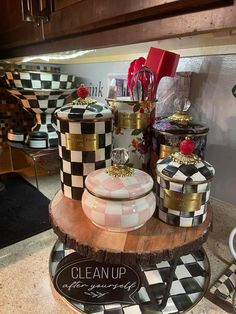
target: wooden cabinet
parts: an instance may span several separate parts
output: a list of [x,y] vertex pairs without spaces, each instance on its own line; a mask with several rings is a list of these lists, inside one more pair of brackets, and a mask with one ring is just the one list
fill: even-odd
[[0,49],[9,49],[24,45],[31,44],[43,40],[43,36],[42,27],[35,27],[33,23],[24,21],[22,19],[22,13],[21,0],[13,0],[9,1],[1,1],[0,20],[0,36],[1,44]]
[[182,0],[127,0],[121,0],[117,1],[107,0],[84,0],[80,1],[70,0],[55,0],[54,6],[55,10],[51,16],[50,22],[44,24],[44,35],[46,40],[51,39],[64,38],[68,36],[81,36],[99,32],[138,24],[193,12],[199,12],[206,9],[219,7],[228,4],[233,4],[233,1],[203,0],[190,1]]
[[[234,6],[234,0],[198,0],[194,1],[178,0],[121,0],[117,1],[109,0],[53,0],[43,0],[41,1],[53,3],[53,10],[47,23],[42,21],[37,28],[31,23],[21,21],[19,13],[21,9],[20,4],[20,0],[15,0],[16,5],[15,9],[11,8],[13,1],[4,1],[6,21],[1,21],[1,29],[0,34],[3,39],[1,42],[0,54],[0,58],[6,58],[77,49],[90,49],[137,43],[189,35],[225,29],[231,29],[236,27],[236,3]],[[13,16],[11,10],[15,12]]]

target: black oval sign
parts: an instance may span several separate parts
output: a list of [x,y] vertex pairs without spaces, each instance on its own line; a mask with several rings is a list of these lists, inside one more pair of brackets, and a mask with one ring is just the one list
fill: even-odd
[[136,291],[138,291],[140,287],[140,279],[136,271],[128,265],[122,264],[109,264],[101,263],[88,259],[78,259],[77,255],[76,260],[68,262],[57,270],[54,279],[54,286],[59,293],[65,297],[81,303],[100,304],[108,304],[117,302],[131,304],[136,302],[132,297]]

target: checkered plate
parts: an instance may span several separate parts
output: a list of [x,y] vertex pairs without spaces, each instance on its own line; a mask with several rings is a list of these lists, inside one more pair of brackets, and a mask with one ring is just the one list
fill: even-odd
[[[208,259],[204,250],[199,250],[194,253],[183,256],[178,261],[167,304],[165,308],[160,313],[164,314],[183,313],[193,307],[202,298],[208,287],[210,267]],[[135,295],[136,304],[129,305],[117,303],[104,305],[84,304],[69,300],[64,298],[62,299],[79,312],[93,314],[142,314],[158,313],[154,309],[147,290],[152,293],[157,301],[161,299],[166,280],[169,276],[170,272],[170,262],[165,261],[158,264],[150,265],[141,267],[142,271],[142,275],[145,279],[142,282],[141,288]],[[64,257],[74,252],[75,250],[67,249],[63,243],[58,240],[55,244],[52,250],[49,262],[49,268],[51,279],[52,280],[55,275],[58,264]]]
[[[207,298],[212,301],[227,312],[233,313],[233,307],[232,305],[233,301],[234,296],[235,298],[236,288],[236,262],[234,262],[224,270],[224,271],[211,287],[209,293],[207,294]],[[235,310],[236,312],[236,308],[235,306]]]

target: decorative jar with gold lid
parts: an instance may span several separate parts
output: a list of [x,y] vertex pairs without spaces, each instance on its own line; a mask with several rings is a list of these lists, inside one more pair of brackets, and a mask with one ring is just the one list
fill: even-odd
[[207,141],[207,137],[209,129],[207,126],[192,121],[192,116],[188,114],[188,110],[190,106],[190,101],[186,98],[179,98],[173,103],[176,109],[175,113],[168,117],[156,120],[152,126],[153,135],[152,138],[151,162],[150,165],[151,172],[155,177],[155,163],[158,159],[167,157],[173,153],[179,151],[179,147],[180,143],[184,140],[186,136],[192,140],[195,144],[194,153],[204,159],[206,145]]
[[124,164],[128,162],[128,151],[125,149],[118,148],[113,150],[112,154],[113,166],[105,169],[101,169],[91,172],[87,177],[85,181],[86,188],[82,197],[82,208],[87,217],[97,226],[104,229],[115,232],[125,232],[137,229],[143,225],[154,213],[156,206],[156,199],[152,190],[153,188],[153,180],[150,175],[140,170],[131,168]]
[[187,139],[180,143],[180,152],[174,152],[171,156],[158,160],[156,168],[157,174],[157,199],[158,217],[163,221],[171,225],[182,227],[193,227],[199,225],[206,219],[207,211],[207,207],[209,199],[211,182],[215,173],[213,166],[196,155],[193,154],[194,148],[194,144],[191,140]]

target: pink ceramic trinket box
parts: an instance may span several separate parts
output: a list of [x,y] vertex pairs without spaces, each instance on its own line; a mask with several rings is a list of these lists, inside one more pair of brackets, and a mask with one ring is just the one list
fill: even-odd
[[87,177],[85,181],[86,188],[82,196],[82,208],[87,217],[97,226],[109,231],[118,232],[125,232],[134,230],[144,225],[147,220],[150,219],[154,212],[156,207],[156,199],[154,193],[152,192],[153,184],[153,180],[150,175],[140,170],[131,168],[125,165],[128,159],[128,150],[119,148],[113,150],[112,154],[113,166],[105,169],[101,169],[91,172]]

